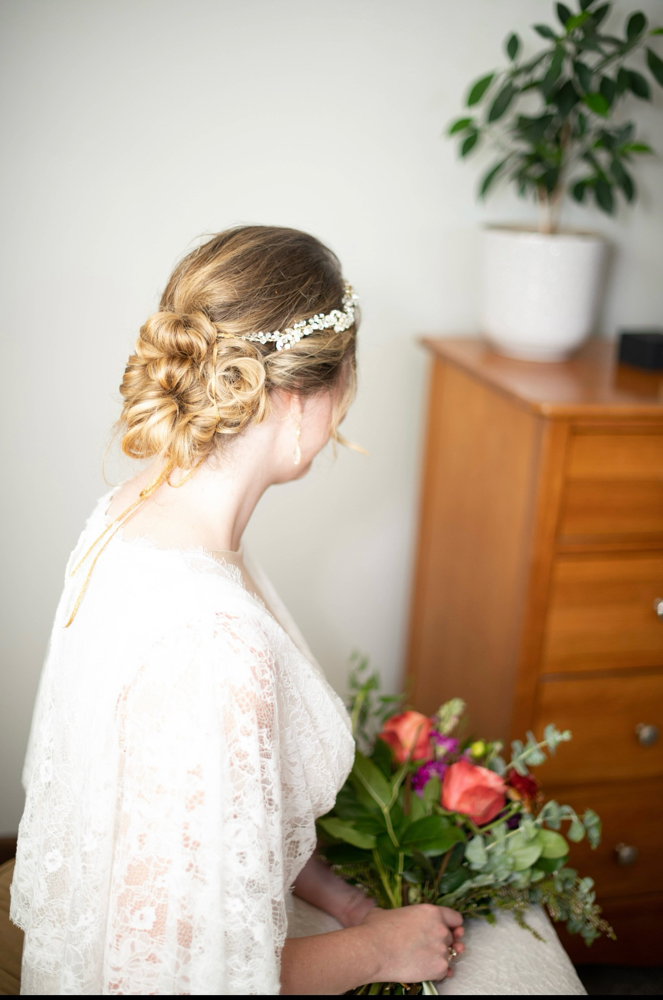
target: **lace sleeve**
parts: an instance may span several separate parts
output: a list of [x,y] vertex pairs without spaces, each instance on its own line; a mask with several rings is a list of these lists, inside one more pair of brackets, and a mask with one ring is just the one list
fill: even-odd
[[158,644],[119,695],[116,711],[120,755],[116,836],[110,886],[103,977],[107,994],[276,994],[279,989],[279,958],[285,933],[285,917],[279,772],[278,708],[273,656],[258,630],[248,638],[233,615],[220,614],[207,639],[189,632]]

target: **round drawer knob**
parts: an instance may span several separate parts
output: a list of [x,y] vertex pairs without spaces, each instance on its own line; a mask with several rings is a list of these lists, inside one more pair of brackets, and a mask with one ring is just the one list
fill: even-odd
[[654,601],[653,605],[655,612],[659,618],[663,618],[663,598],[657,597]]
[[657,725],[640,723],[641,724],[636,725],[635,731],[639,744],[643,747],[650,747],[657,743],[659,736],[659,729]]
[[619,843],[616,847],[615,851],[617,863],[621,866],[629,866],[634,864],[637,859],[639,853],[637,848],[633,846]]

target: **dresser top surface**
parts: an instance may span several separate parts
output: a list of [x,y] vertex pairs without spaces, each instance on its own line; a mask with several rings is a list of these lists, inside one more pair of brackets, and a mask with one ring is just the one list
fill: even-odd
[[500,356],[479,338],[424,337],[422,343],[438,359],[462,369],[496,390],[511,397],[518,404],[547,416],[622,417],[663,418],[663,371],[651,372],[616,363],[616,342],[599,339],[590,340],[569,360],[557,363],[523,361]]

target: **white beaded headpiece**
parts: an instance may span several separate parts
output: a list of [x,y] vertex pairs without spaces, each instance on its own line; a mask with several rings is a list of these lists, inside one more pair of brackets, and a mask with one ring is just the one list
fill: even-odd
[[355,310],[358,300],[350,284],[344,282],[343,310],[333,310],[327,314],[319,313],[307,320],[301,320],[282,331],[252,333],[238,338],[263,344],[274,342],[277,350],[287,350],[304,337],[322,330],[333,329],[338,333],[346,330],[352,326],[355,321]]

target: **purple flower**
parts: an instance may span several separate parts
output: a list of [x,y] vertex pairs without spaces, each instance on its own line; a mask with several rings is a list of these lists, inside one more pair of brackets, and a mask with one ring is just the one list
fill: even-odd
[[457,738],[444,735],[432,729],[431,736],[435,744],[436,757],[441,760],[451,755],[455,755],[458,751],[459,745],[459,741]]
[[447,765],[440,761],[430,761],[419,767],[413,775],[411,788],[416,792],[421,795],[426,784],[430,778],[436,776],[442,779],[447,769]]

